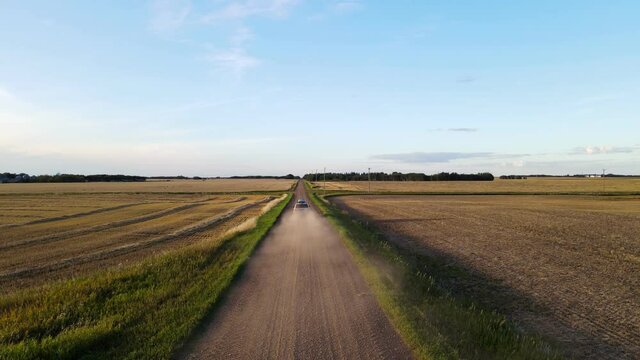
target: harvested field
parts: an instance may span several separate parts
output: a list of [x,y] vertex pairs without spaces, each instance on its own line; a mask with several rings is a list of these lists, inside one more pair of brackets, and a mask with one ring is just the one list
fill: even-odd
[[[0,196],[0,211],[7,215],[0,223],[0,288],[5,292],[46,282],[53,279],[62,279],[113,265],[119,266],[137,261],[150,255],[204,240],[219,238],[227,232],[259,214],[263,203],[272,197],[264,195],[227,195],[122,193],[118,194],[89,194],[80,193],[72,195],[51,195],[47,194],[11,195]],[[10,216],[17,213],[22,216]]]
[[640,358],[640,197],[537,196],[408,196],[374,195],[335,197],[332,201],[356,216],[365,219],[403,247],[438,258],[454,266],[464,269],[469,276],[456,276],[443,285],[456,294],[470,298],[505,314],[526,330],[551,336],[571,355],[580,358],[601,359]]
[[[531,178],[520,180],[505,180],[497,179],[493,181],[425,181],[421,182],[411,181],[371,181],[371,192],[401,192],[466,193],[525,193],[529,192],[542,193],[575,193],[628,192],[640,193],[640,178],[582,178],[551,177],[549,178]],[[359,191],[368,191],[368,181],[348,181],[341,182],[326,182],[326,190]],[[314,182],[314,187],[323,188],[323,182]]]
[[290,189],[296,180],[276,179],[211,179],[209,180],[173,180],[167,181],[153,180],[142,182],[102,182],[80,183],[22,183],[0,184],[0,194],[9,193],[84,193],[97,193],[124,192],[128,193],[147,192],[170,193],[182,193],[195,192],[206,193],[229,192],[274,191],[285,191]]
[[[90,216],[99,220],[101,212],[104,216],[109,216],[109,213],[116,214],[129,207],[142,206],[164,206],[161,204],[187,204],[213,197],[196,194],[183,194],[151,195],[143,196],[125,193],[115,194],[76,194],[72,195],[60,194],[37,194],[17,195],[6,194],[0,197],[0,208],[3,212],[0,218],[0,228],[12,227],[27,224],[43,224],[71,218],[80,218]],[[0,237],[6,237],[4,231]]]
[[[179,233],[184,236],[198,234],[206,237],[194,244],[170,251],[165,254],[146,258],[130,266],[98,271],[88,275],[52,283],[48,286],[27,289],[0,296],[0,359],[74,359],[90,357],[94,359],[169,359],[184,342],[217,303],[257,244],[266,234],[288,202],[290,195],[282,195],[259,207],[258,217],[253,219],[250,227],[240,225],[244,232],[206,238],[209,227],[197,225]],[[217,223],[215,228],[225,223]]]

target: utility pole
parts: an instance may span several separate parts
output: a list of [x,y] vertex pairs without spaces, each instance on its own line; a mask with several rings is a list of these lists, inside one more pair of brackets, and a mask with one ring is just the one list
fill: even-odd
[[327,194],[326,193],[326,167],[324,167],[324,173],[323,190],[323,195]]
[[606,169],[602,169],[602,180],[603,188],[603,192],[606,192],[605,175],[605,173]]
[[370,194],[371,190],[371,181],[370,170],[370,166],[368,169],[368,191]]

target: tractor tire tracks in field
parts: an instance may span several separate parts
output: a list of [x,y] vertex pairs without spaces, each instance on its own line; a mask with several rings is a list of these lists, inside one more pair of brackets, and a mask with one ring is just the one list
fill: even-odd
[[[116,247],[68,258],[63,259],[40,265],[13,270],[0,273],[0,282],[10,279],[20,278],[34,275],[39,273],[48,272],[80,264],[118,256],[144,248],[182,238],[199,232],[207,229],[233,217],[248,209],[270,201],[272,197],[266,197],[263,199],[237,207],[223,214],[202,221],[196,224],[182,228],[171,233]],[[188,204],[193,206],[199,204]]]
[[[54,234],[50,234],[8,243],[4,244],[0,244],[0,250],[35,244],[67,239],[74,236],[78,236],[100,231],[117,228],[148,221],[171,215],[205,205],[209,199],[204,200],[159,211],[149,214],[99,225],[66,231]],[[246,199],[246,197],[239,197],[219,203],[229,203],[238,202]],[[129,204],[131,205],[112,208],[104,211],[115,210],[119,210],[126,207],[130,207],[139,204]],[[77,216],[69,216],[64,219],[82,216],[76,213]],[[90,213],[83,213],[84,216]],[[95,214],[96,212],[91,213]]]
[[25,226],[52,222],[71,219],[92,215],[98,214],[111,211],[120,210],[142,204],[144,203],[131,203],[129,204],[125,204],[109,207],[96,209],[90,211],[47,218],[30,221],[24,223],[16,224],[8,224],[0,225],[0,228],[9,228]]

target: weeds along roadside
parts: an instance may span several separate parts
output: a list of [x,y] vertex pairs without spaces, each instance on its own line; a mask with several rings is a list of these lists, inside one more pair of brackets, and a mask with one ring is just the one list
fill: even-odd
[[[436,259],[412,253],[393,244],[373,228],[353,218],[333,205],[323,197],[321,189],[313,189],[305,182],[312,201],[340,233],[346,245],[353,255],[361,271],[381,306],[395,327],[418,359],[556,359],[561,358],[557,349],[540,337],[523,334],[502,315],[482,308],[469,299],[457,298],[439,285],[441,279],[465,275],[463,270],[439,263]],[[334,192],[328,196],[337,196]]]
[[258,218],[255,227],[226,237],[219,241],[195,245],[144,261],[139,264],[120,270],[105,271],[86,277],[60,282],[47,287],[25,290],[0,298],[0,359],[74,359],[81,358],[104,359],[122,358],[137,359],[168,359],[182,346],[199,323],[212,309],[261,239],[264,238],[292,197],[289,193],[280,202]]

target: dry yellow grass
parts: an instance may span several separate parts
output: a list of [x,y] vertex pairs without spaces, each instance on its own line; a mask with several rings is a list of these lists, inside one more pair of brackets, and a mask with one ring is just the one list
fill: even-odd
[[[603,184],[605,192],[640,192],[640,178],[573,178],[554,177],[550,178],[530,178],[523,180],[505,180],[497,179],[491,182],[477,181],[457,181],[417,182],[410,181],[402,182],[371,181],[371,191],[376,192],[445,192],[449,193],[462,192],[480,193],[489,192],[502,192],[507,193],[532,192],[568,193],[585,192],[594,193],[603,191]],[[360,182],[326,182],[326,190],[368,191],[368,181]],[[323,182],[315,182],[314,186],[323,188]]]
[[50,279],[59,279],[104,267],[139,260],[151,254],[206,240],[218,239],[243,223],[260,214],[264,201],[271,198],[265,195],[221,195],[140,193],[100,194],[77,193],[61,195],[37,194],[17,195],[6,194],[0,198],[0,212],[9,215],[19,211],[23,217],[4,217],[0,225],[0,287],[7,291],[44,282]]
[[165,192],[169,193],[182,192],[237,192],[260,191],[285,191],[292,187],[295,180],[277,179],[213,179],[209,180],[181,180],[134,182],[106,182],[84,183],[30,183],[0,184],[0,194],[7,193],[70,193],[83,192],[87,193],[108,192]]
[[391,239],[406,248],[441,259],[447,263],[461,267],[477,276],[469,278],[457,276],[447,287],[498,309],[536,332],[554,336],[577,358],[607,359],[638,358],[640,349],[640,196],[590,196],[467,195],[439,196],[417,195],[359,195],[330,198],[342,207],[373,224]]

